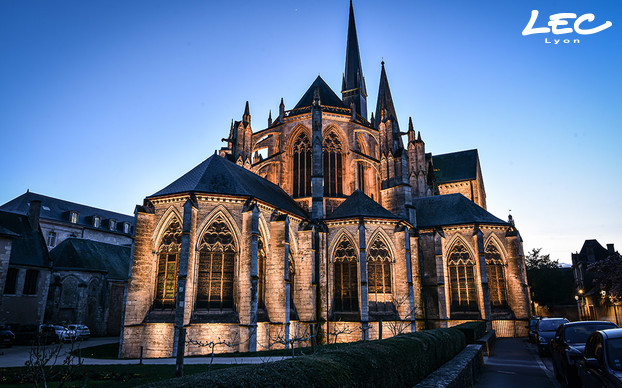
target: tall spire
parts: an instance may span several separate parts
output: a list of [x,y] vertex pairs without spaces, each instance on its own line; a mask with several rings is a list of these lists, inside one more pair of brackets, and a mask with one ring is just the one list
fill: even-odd
[[249,103],[247,100],[246,102],[243,116],[243,120],[244,126],[248,125],[249,122],[250,124],[251,117],[249,107]]
[[345,68],[342,84],[342,99],[346,106],[350,106],[350,102],[354,102],[356,112],[367,120],[367,103],[366,99],[367,95],[361,62],[357,35],[353,9],[352,0],[350,0],[349,18],[347,40]]
[[375,113],[376,120],[375,127],[377,128],[380,122],[384,119],[381,114],[383,109],[386,109],[386,119],[391,120],[394,127],[394,132],[399,132],[399,127],[395,110],[385,69],[384,62],[383,60],[381,63],[381,73],[379,85],[378,98],[376,106],[376,115]]

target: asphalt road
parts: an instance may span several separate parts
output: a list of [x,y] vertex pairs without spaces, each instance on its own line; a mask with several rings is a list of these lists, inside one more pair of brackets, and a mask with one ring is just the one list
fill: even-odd
[[554,376],[552,361],[550,356],[540,357],[535,346],[531,344],[524,338],[501,338],[496,341],[490,357],[485,358],[485,365],[476,385],[477,388],[495,387],[513,388],[562,387]]

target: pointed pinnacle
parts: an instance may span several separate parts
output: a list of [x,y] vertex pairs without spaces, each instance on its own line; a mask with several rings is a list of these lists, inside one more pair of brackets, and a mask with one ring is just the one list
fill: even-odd
[[269,111],[269,119],[271,119],[271,108]]
[[414,127],[412,121],[412,117],[409,117],[409,125],[408,130],[410,131],[414,131]]
[[421,141],[421,137],[420,130],[418,133],[417,140],[420,141]]
[[250,102],[246,101],[244,113],[244,115],[250,115],[249,108],[249,103]]
[[281,103],[279,104],[284,106],[284,103],[283,98],[281,98],[280,102]]

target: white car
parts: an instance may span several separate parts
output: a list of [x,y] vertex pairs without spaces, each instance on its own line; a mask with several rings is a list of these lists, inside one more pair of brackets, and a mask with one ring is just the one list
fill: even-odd
[[87,326],[83,325],[75,324],[69,324],[67,328],[75,332],[78,340],[86,340],[91,337],[90,336],[90,330]]
[[54,327],[59,340],[63,342],[69,342],[73,341],[77,339],[77,334],[75,330],[72,330],[66,327],[55,325]]

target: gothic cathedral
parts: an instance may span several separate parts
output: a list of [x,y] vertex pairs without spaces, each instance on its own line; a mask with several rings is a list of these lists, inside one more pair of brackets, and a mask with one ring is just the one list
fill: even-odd
[[318,76],[293,109],[286,110],[282,99],[278,113],[265,129],[253,132],[248,101],[241,120],[233,122],[224,148],[136,207],[136,230],[122,333],[122,357],[170,357],[182,349],[188,355],[210,353],[206,343],[212,342],[217,352],[250,351],[308,345],[308,341],[328,343],[375,339],[428,328],[447,327],[471,320],[483,320],[501,336],[524,335],[530,307],[521,237],[511,218],[507,222],[489,214],[477,149],[439,155],[426,154],[425,143],[409,121],[406,132],[400,130],[383,61],[375,111],[368,117],[366,85],[362,70],[353,9],[350,5],[345,66],[340,97]]

